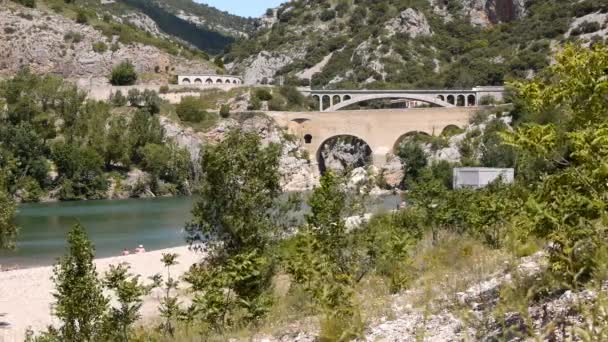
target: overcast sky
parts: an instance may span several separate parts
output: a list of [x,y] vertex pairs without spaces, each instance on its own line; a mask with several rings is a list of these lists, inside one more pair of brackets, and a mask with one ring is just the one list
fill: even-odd
[[195,1],[208,4],[221,10],[245,17],[259,17],[265,13],[266,9],[277,6],[286,0],[195,0]]

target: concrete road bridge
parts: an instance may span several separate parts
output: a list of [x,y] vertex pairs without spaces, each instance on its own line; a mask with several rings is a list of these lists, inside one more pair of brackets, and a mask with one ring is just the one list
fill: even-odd
[[467,107],[452,106],[447,108],[426,108],[402,110],[360,110],[332,112],[267,112],[281,126],[287,128],[289,132],[300,138],[312,159],[318,163],[320,159],[320,155],[324,144],[333,138],[343,136],[354,136],[366,142],[372,151],[373,164],[381,168],[386,162],[386,154],[395,152],[403,137],[413,133],[423,133],[431,135],[439,135],[446,127],[454,125],[462,128],[468,124],[469,117],[480,108],[471,106]]
[[400,99],[412,101],[423,102],[434,106],[451,108],[452,107],[470,107],[479,105],[484,97],[491,97],[499,101],[503,99],[504,91],[504,87],[494,86],[480,86],[469,89],[441,90],[311,90],[310,94],[319,104],[319,111],[336,111],[361,102],[366,101],[380,99]]

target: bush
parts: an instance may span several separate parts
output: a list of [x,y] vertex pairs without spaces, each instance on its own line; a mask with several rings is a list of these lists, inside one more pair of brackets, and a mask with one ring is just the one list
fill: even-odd
[[255,97],[262,101],[270,101],[273,97],[269,90],[264,88],[259,88],[261,89],[257,89],[255,93]]
[[584,21],[577,27],[571,31],[571,35],[574,36],[596,32],[600,30],[601,29],[601,25],[597,22],[592,22]]
[[129,61],[124,61],[113,68],[112,73],[110,79],[111,84],[117,86],[121,86],[134,85],[138,77],[133,64]]
[[227,104],[223,104],[220,109],[220,116],[223,118],[228,118],[230,115],[230,106]]
[[334,10],[328,9],[327,9],[320,14],[320,20],[325,21],[329,21],[335,18],[336,17],[336,13]]
[[176,112],[180,119],[181,120],[187,122],[200,122],[204,120],[208,115],[207,111],[205,111],[203,103],[200,98],[192,96],[187,96],[182,98],[180,102],[176,108]]
[[159,93],[163,94],[167,94],[169,91],[169,87],[168,85],[164,85],[159,88]]
[[126,105],[127,105],[127,98],[123,95],[121,91],[120,90],[110,95],[110,102],[113,105],[117,107],[122,107]]
[[93,51],[97,53],[102,53],[106,52],[108,48],[106,44],[105,43],[100,41],[93,44]]
[[22,5],[30,8],[34,8],[36,7],[36,3],[35,0],[12,0]]
[[76,22],[80,24],[87,24],[88,22],[88,16],[85,10],[84,9],[80,9],[77,11],[76,18]]
[[64,36],[64,39],[67,43],[67,41],[71,41],[73,43],[78,43],[82,41],[83,37],[80,33],[72,31],[68,31]]

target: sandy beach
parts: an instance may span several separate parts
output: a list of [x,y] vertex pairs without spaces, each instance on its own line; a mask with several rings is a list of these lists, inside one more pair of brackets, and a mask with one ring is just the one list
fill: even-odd
[[[56,318],[51,315],[51,306],[53,302],[52,292],[54,291],[54,286],[51,280],[52,272],[51,266],[13,270],[0,273],[0,342],[20,342],[24,340],[26,329],[30,328],[36,332],[43,330],[49,325],[58,323]],[[165,274],[161,259],[163,253],[177,253],[179,264],[173,267],[171,272],[173,276],[181,276],[194,263],[201,259],[202,254],[189,251],[187,247],[179,247],[125,256],[120,256],[96,260],[98,274],[103,275],[110,265],[114,265],[124,262],[131,264],[131,273],[141,275],[141,278],[147,281],[148,277],[158,273]],[[145,300],[142,310],[143,319],[155,317],[158,313],[159,293],[153,293]]]

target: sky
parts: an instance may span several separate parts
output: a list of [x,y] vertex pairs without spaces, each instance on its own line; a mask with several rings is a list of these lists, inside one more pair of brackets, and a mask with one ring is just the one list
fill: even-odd
[[195,0],[195,1],[208,4],[221,10],[229,12],[240,16],[249,17],[258,17],[264,14],[268,8],[273,8],[286,1],[284,0]]

